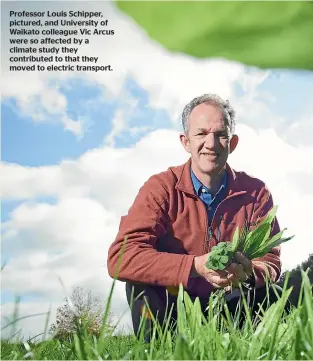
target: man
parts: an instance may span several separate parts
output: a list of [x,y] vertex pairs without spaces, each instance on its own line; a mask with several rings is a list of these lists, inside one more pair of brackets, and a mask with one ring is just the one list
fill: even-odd
[[[251,306],[255,313],[257,304],[266,298],[265,279],[267,271],[271,281],[276,282],[281,274],[280,247],[273,248],[264,258],[249,260],[242,254],[235,254],[235,261],[224,271],[214,271],[206,267],[209,251],[220,241],[230,241],[238,224],[241,230],[246,225],[253,227],[273,206],[272,196],[263,182],[244,173],[234,171],[227,162],[229,155],[236,149],[239,139],[235,132],[235,113],[228,102],[215,95],[206,94],[192,100],[183,110],[182,121],[184,131],[180,136],[180,141],[187,152],[191,155],[189,160],[181,166],[171,167],[166,171],[152,176],[141,188],[127,216],[122,217],[118,235],[108,251],[108,272],[114,278],[125,237],[127,238],[118,272],[118,279],[126,282],[126,291],[128,302],[132,308],[132,317],[135,334],[138,332],[140,320],[143,316],[148,320],[146,340],[149,341],[149,331],[151,327],[151,313],[144,313],[145,300],[149,304],[150,312],[162,323],[170,306],[176,302],[177,290],[180,283],[192,298],[199,297],[204,310],[212,292],[217,289],[235,287],[242,281],[255,290],[255,302]],[[240,299],[240,295],[232,293],[229,298],[229,308],[233,313]],[[276,218],[270,235],[276,234],[280,229]],[[271,287],[268,305],[276,300],[275,292]],[[173,318],[177,317],[174,309]]]

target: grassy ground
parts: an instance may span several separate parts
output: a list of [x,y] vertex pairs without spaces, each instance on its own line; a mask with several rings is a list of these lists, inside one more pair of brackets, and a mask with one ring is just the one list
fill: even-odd
[[[39,343],[14,343],[9,340],[2,341],[1,348],[1,359],[26,359],[47,360],[76,359],[109,360],[113,359],[142,360],[158,359],[167,360],[197,359],[202,360],[239,360],[313,360],[313,300],[312,287],[306,274],[302,272],[303,281],[300,300],[298,306],[293,308],[292,313],[284,315],[284,307],[291,290],[285,290],[280,300],[260,316],[258,324],[252,322],[247,307],[246,311],[246,321],[242,329],[238,328],[236,320],[231,319],[226,309],[226,318],[221,316],[220,310],[224,305],[218,297],[212,296],[210,302],[210,312],[206,320],[200,310],[200,305],[196,300],[193,304],[181,288],[178,299],[178,320],[176,330],[170,330],[167,324],[162,328],[156,327],[150,344],[145,344],[141,339],[137,340],[134,335],[115,337],[103,331],[99,338],[94,338],[88,335],[83,326],[72,341],[62,342],[50,339]],[[107,308],[109,312],[109,299]]]

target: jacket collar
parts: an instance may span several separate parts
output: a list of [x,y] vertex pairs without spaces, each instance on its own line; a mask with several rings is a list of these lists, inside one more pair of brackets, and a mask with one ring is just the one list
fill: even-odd
[[[177,176],[178,180],[175,188],[194,197],[198,197],[194,189],[193,184],[190,173],[191,163],[191,158],[189,158],[187,162],[181,166],[176,168],[176,170],[172,169]],[[227,192],[227,196],[237,195],[247,193],[240,181],[239,182],[238,176],[234,170],[230,167],[228,163],[226,163],[226,170],[228,178]]]

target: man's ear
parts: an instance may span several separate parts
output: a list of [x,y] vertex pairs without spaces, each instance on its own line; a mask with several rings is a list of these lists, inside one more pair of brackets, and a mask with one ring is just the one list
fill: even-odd
[[238,144],[239,140],[239,139],[238,135],[234,134],[231,139],[230,142],[230,153],[232,153],[236,148]]
[[186,135],[185,133],[180,133],[179,138],[180,136],[180,141],[183,146],[188,153],[190,153],[190,145],[189,140]]

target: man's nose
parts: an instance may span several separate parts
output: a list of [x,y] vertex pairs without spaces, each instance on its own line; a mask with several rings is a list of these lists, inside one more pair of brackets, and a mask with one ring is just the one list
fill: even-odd
[[206,148],[210,148],[213,149],[215,147],[216,143],[216,139],[214,135],[214,133],[208,133],[205,137],[205,141],[204,145]]

